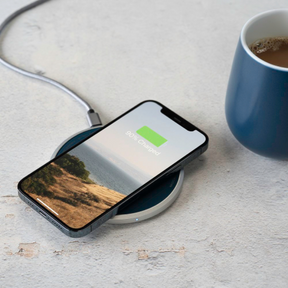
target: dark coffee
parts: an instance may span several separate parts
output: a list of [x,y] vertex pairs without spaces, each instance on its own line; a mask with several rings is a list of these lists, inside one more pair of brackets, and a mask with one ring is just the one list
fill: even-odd
[[288,68],[288,37],[271,37],[267,38],[264,38],[256,41],[252,44],[250,45],[250,49],[256,56],[265,61],[274,65],[275,65]]

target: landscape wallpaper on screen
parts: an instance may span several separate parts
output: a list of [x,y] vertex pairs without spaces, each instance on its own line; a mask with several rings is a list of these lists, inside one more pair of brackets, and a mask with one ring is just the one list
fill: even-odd
[[38,202],[44,203],[48,206],[50,211],[71,228],[78,229],[84,226],[98,216],[123,199],[126,195],[115,191],[95,182],[89,178],[90,173],[86,168],[85,163],[75,156],[66,154],[56,160],[23,181],[22,185],[22,189]]

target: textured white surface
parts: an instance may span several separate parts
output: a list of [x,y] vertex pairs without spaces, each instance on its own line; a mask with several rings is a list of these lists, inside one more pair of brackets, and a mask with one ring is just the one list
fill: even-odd
[[[287,0],[201,1],[192,0],[104,1],[59,0],[50,2],[22,16],[11,25],[2,44],[2,54],[12,62],[30,71],[40,71],[77,91],[98,111],[106,123],[142,100],[152,98],[162,102],[204,130],[210,137],[210,147],[206,153],[187,167],[182,194],[166,212],[152,219],[136,224],[118,226],[106,224],[86,237],[75,240],[68,238],[35,212],[18,198],[16,184],[21,178],[50,159],[55,148],[67,137],[87,127],[84,108],[57,89],[14,73],[0,66],[0,79],[1,122],[0,129],[0,287],[233,287],[288,287],[288,174],[287,163],[268,159],[254,154],[241,146],[233,137],[226,124],[224,113],[225,94],[232,61],[241,28],[250,17],[265,10],[287,7]],[[13,11],[30,2],[25,0],[0,0],[0,22]]]

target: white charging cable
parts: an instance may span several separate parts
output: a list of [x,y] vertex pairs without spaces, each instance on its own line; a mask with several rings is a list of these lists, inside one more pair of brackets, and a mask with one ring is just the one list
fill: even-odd
[[[94,126],[98,126],[102,124],[100,118],[100,117],[88,103],[73,91],[64,85],[50,78],[34,73],[25,70],[14,65],[10,63],[6,60],[0,55],[0,63],[13,70],[23,75],[46,82],[58,88],[67,93],[84,106],[87,111],[87,119],[90,127]],[[10,22],[14,20],[18,16],[26,11],[51,0],[38,0],[18,10],[5,19],[0,26],[0,38],[4,30]]]

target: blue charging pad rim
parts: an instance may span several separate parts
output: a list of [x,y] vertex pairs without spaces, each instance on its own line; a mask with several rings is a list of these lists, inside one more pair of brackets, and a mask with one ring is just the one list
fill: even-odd
[[[180,193],[184,178],[184,169],[173,173],[167,177],[160,179],[147,188],[147,194],[144,190],[140,197],[130,205],[122,209],[119,209],[118,214],[113,217],[114,218],[109,219],[107,223],[114,224],[125,224],[139,222],[148,219],[157,215],[165,210],[176,200]],[[52,155],[53,158],[63,153],[70,148],[78,143],[85,138],[101,128],[101,126],[89,128],[76,133],[65,140],[59,145]],[[149,196],[153,193],[152,197]]]

